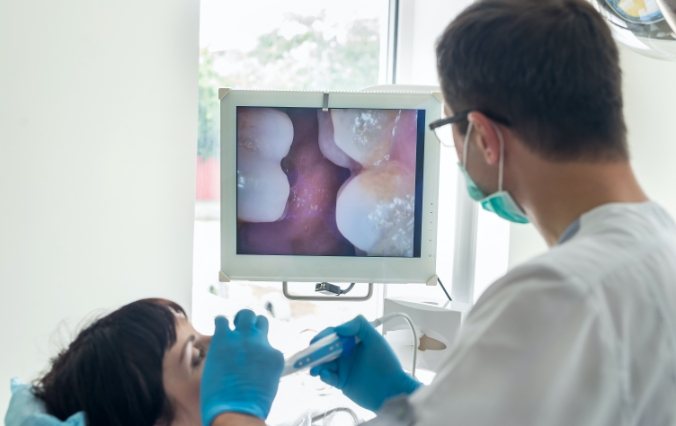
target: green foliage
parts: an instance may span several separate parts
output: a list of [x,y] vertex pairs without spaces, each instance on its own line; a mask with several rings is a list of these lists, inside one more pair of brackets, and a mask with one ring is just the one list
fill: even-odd
[[208,158],[217,156],[219,143],[218,126],[219,119],[218,88],[223,86],[223,78],[215,71],[214,64],[214,55],[204,48],[200,53],[200,62],[198,82],[199,91],[198,94],[198,114],[199,118],[198,137],[198,156],[201,158]]
[[250,52],[250,67],[253,71],[247,83],[256,87],[298,90],[357,90],[378,83],[379,59],[379,30],[377,20],[355,20],[347,30],[340,31],[330,26],[326,21],[324,14],[312,17],[292,16],[287,19],[293,23],[296,30],[293,35],[285,34],[281,28],[275,29],[260,37],[257,47]]
[[354,20],[347,29],[330,24],[323,13],[318,16],[302,16],[294,15],[286,17],[286,24],[290,24],[294,31],[290,35],[283,25],[260,36],[256,46],[248,52],[235,51],[213,52],[203,49],[200,54],[199,95],[199,132],[198,155],[204,159],[218,154],[218,126],[219,110],[217,92],[218,87],[302,90],[358,90],[378,83],[379,61],[379,25],[377,20]]

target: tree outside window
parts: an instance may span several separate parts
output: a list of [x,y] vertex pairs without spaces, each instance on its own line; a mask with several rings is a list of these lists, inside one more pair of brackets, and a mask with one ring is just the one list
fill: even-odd
[[380,23],[377,18],[365,19],[356,19],[345,26],[341,23],[331,21],[325,10],[314,16],[290,14],[285,17],[280,26],[260,35],[254,47],[246,50],[232,49],[215,51],[203,47],[200,52],[199,93],[199,127],[197,153],[197,201],[218,200],[219,196],[219,111],[218,88],[223,87],[267,89],[309,90],[358,90],[378,83],[381,44]]

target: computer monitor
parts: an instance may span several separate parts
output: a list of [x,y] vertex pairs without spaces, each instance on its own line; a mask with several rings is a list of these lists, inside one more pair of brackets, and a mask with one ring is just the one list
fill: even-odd
[[370,282],[377,283],[424,283],[436,278],[436,235],[439,170],[439,144],[427,126],[440,116],[441,100],[435,93],[319,92],[264,91],[221,89],[221,280]]

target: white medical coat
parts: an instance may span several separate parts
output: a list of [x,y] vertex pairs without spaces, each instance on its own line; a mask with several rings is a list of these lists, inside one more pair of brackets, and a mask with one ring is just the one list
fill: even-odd
[[586,213],[579,219],[577,232],[564,242],[538,257],[512,270],[492,285],[481,297],[468,316],[449,357],[431,385],[421,388],[405,404],[412,408],[415,425],[519,425],[676,425],[676,225],[670,216],[654,202],[633,204],[607,204]]

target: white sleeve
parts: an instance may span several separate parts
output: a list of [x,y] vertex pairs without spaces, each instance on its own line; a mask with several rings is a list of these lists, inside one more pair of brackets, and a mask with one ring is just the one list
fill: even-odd
[[411,402],[418,425],[563,425],[620,424],[618,365],[612,350],[608,317],[598,305],[592,291],[565,277],[544,269],[529,268],[507,276],[493,285],[470,313],[450,354],[433,383],[411,395]]

